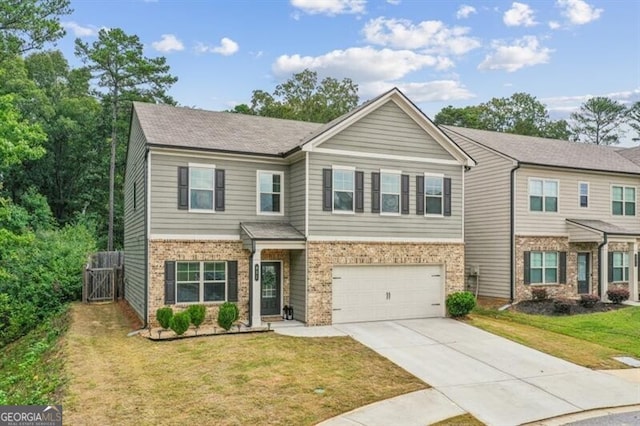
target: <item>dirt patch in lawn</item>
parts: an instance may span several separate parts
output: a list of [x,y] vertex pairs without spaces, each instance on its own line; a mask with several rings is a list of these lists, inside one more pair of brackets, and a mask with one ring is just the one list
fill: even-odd
[[66,368],[69,379],[64,404],[65,424],[214,424],[229,425],[260,424],[312,424],[370,403],[428,387],[425,383],[348,337],[316,338],[297,338],[268,333],[244,335],[206,337],[165,342],[153,342],[138,336],[125,337],[131,329],[127,318],[116,305],[79,305],[72,306],[72,323],[65,342]]
[[[528,314],[554,316],[565,315],[568,314],[557,313],[554,307],[554,300],[550,299],[537,301],[532,300],[522,301],[512,306],[510,309],[519,312]],[[573,300],[568,300],[569,308],[570,310],[569,315],[596,313],[597,312],[607,312],[629,307],[628,305],[596,302],[594,306],[588,308]]]

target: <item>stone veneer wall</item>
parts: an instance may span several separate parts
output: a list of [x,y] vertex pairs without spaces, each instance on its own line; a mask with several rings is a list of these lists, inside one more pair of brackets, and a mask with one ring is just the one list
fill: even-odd
[[445,264],[445,294],[464,290],[464,244],[442,243],[365,243],[343,242],[308,242],[308,251],[307,325],[328,325],[332,323],[332,265],[349,265],[386,264],[391,265],[414,264]]

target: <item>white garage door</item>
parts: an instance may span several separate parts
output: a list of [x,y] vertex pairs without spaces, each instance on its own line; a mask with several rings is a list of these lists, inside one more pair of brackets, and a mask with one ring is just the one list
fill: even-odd
[[333,269],[333,323],[436,317],[444,315],[443,289],[444,273],[441,265],[410,265],[342,266],[335,265]]

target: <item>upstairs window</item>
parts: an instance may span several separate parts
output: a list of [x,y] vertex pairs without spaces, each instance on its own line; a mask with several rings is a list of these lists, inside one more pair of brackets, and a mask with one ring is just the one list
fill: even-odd
[[443,176],[435,176],[425,175],[424,181],[425,193],[425,215],[443,215]]
[[381,189],[381,213],[392,214],[400,214],[401,175],[400,172],[381,172],[380,177],[381,183],[380,187]]
[[283,172],[276,172],[258,171],[258,214],[283,214]]
[[533,212],[558,212],[558,181],[554,180],[547,180],[532,178],[529,181],[529,209]]
[[354,178],[355,172],[353,169],[339,168],[333,168],[333,212],[354,212]]
[[587,208],[589,204],[589,183],[585,182],[580,182],[579,185],[579,206],[582,208]]
[[214,183],[215,169],[207,167],[189,167],[189,184],[190,189],[189,194],[189,202],[190,210],[203,210],[214,211]]
[[614,215],[635,216],[636,206],[636,192],[635,187],[619,186],[614,185],[612,188],[612,214]]

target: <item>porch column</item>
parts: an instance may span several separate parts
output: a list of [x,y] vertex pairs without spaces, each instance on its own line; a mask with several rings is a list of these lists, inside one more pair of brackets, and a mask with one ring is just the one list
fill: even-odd
[[640,259],[637,259],[638,246],[637,241],[628,244],[629,248],[629,284],[630,300],[634,301],[638,301],[638,265],[637,263]]
[[606,293],[608,289],[608,267],[609,269],[608,260],[608,243],[605,243],[600,249],[599,257],[600,265],[600,275],[599,279],[600,285],[600,295],[601,301],[607,302],[607,297]]
[[262,325],[261,316],[261,249],[256,249],[253,254],[251,267],[252,267],[251,277],[252,281],[250,284],[251,288],[250,308],[251,316],[251,327],[258,327]]

